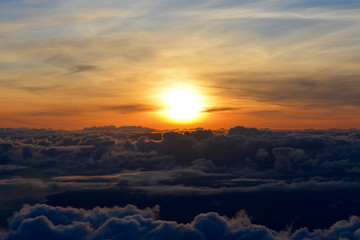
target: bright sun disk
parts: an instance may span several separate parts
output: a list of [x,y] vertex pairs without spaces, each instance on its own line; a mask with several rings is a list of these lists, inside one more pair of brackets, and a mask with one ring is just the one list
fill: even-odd
[[184,123],[196,120],[202,109],[202,106],[200,96],[192,90],[184,89],[169,89],[164,95],[164,99],[166,106],[166,114],[170,117],[175,121],[180,122],[184,122]]

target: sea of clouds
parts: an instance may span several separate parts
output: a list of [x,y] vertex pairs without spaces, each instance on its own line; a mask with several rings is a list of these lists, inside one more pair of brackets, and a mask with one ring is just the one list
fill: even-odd
[[[4,230],[1,238],[6,239],[299,239],[360,239],[360,222],[357,216],[360,210],[356,207],[360,202],[360,195],[355,193],[360,189],[360,131],[355,129],[305,130],[274,130],[239,127],[216,130],[199,129],[164,131],[141,127],[119,127],[110,126],[88,128],[77,131],[69,131],[45,129],[0,129],[0,213]],[[98,198],[105,191],[125,193],[123,199],[113,200]],[[171,203],[170,208],[190,208],[182,213],[166,214],[165,201]],[[282,219],[282,211],[288,212],[295,209],[293,214],[283,218],[287,224],[271,225],[271,219]],[[306,216],[299,222],[296,218],[302,211],[320,223],[305,224]],[[79,199],[75,193],[85,191],[93,193],[88,201]],[[203,212],[191,211],[191,204],[197,205],[200,201],[206,206]],[[255,196],[259,203],[252,205],[243,202]],[[318,213],[314,209],[322,205],[328,206]],[[272,207],[279,213],[267,217]],[[333,224],[321,225],[320,218]],[[67,200],[61,194],[71,192]],[[325,225],[326,230],[315,230]],[[265,214],[268,220],[260,221]],[[227,205],[230,198],[236,200]],[[286,205],[285,211],[280,205]],[[248,210],[248,214],[240,209]],[[227,212],[230,208],[235,210]]]

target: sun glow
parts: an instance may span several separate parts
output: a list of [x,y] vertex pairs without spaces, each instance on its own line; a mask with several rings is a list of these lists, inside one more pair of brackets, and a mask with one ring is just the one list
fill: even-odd
[[201,111],[203,110],[203,105],[201,100],[201,96],[192,90],[186,89],[168,89],[163,96],[163,100],[165,103],[165,113],[173,122],[182,123],[189,123],[194,122],[199,119]]

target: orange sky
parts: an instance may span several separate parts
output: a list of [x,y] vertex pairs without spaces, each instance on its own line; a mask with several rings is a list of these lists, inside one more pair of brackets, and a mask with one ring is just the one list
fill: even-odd
[[[356,6],[327,3],[317,4],[307,0],[297,5],[284,0],[235,3],[231,1],[186,1],[180,2],[163,0],[154,2],[146,1],[85,1],[38,2],[34,1],[0,2],[2,21],[0,32],[0,127],[18,127],[68,129],[80,129],[84,127],[108,125],[138,125],[160,128],[182,128],[187,127],[226,128],[238,125],[262,128],[360,128],[360,57],[360,18]],[[162,113],[168,104],[159,97],[172,88],[189,89],[203,98],[201,114],[190,124],[175,123]]]

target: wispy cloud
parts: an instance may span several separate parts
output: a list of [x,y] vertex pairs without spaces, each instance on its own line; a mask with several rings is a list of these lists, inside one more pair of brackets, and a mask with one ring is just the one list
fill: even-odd
[[[261,106],[261,110],[282,107],[284,112],[290,111],[289,107],[300,108],[298,114],[307,106],[316,106],[324,111],[332,106],[344,108],[358,106],[358,86],[356,80],[359,75],[359,22],[357,1],[286,1],[282,0],[262,1],[205,1],[179,2],[158,0],[154,2],[109,1],[105,3],[93,1],[68,1],[39,3],[34,1],[1,2],[2,19],[0,48],[2,55],[0,70],[3,79],[13,79],[12,83],[4,81],[0,88],[4,89],[7,106],[18,109],[31,108],[26,103],[30,102],[34,112],[41,107],[43,99],[53,96],[52,101],[60,109],[62,104],[87,103],[92,106],[109,102],[122,103],[117,107],[108,107],[114,114],[156,111],[155,97],[159,94],[158,89],[179,82],[188,81],[213,97],[209,102],[209,115],[220,115],[233,109]],[[243,118],[261,121],[243,111]],[[235,114],[230,121],[230,113],[226,121],[235,122]],[[12,99],[24,99],[16,105]],[[69,117],[68,124],[75,120]],[[310,107],[308,114],[315,108]]]
[[214,108],[209,108],[204,110],[203,112],[210,112],[208,113],[214,112],[229,111],[236,110],[240,108],[228,107],[216,107]]
[[68,69],[69,71],[69,73],[77,73],[87,71],[92,71],[97,69],[97,67],[92,65],[76,65],[74,66],[73,66]]
[[99,107],[100,110],[107,110],[116,111],[116,112],[125,114],[137,112],[144,112],[153,111],[161,109],[161,108],[152,105],[142,104],[125,104],[123,105],[107,105]]
[[334,10],[330,10],[325,8],[305,8],[301,9],[299,8],[293,9],[289,8],[283,9],[265,8],[259,4],[257,8],[248,7],[244,6],[228,8],[212,9],[202,9],[198,11],[193,11],[189,10],[180,13],[180,15],[188,17],[200,18],[204,20],[223,20],[230,19],[228,20],[243,19],[274,19],[272,20],[281,19],[300,19],[319,20],[349,20],[357,22],[360,21],[358,18],[357,9]]

